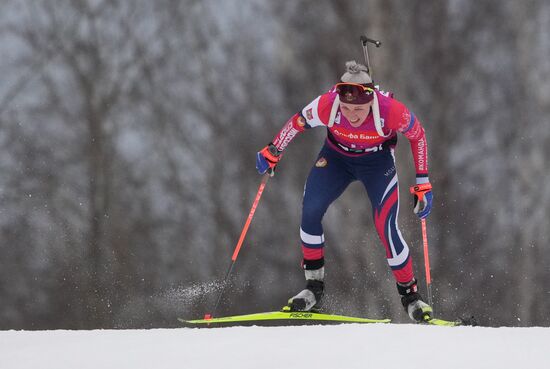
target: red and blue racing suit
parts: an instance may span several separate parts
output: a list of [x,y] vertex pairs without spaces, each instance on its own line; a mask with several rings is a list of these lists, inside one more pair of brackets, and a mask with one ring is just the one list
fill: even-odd
[[406,283],[412,280],[414,276],[409,248],[398,227],[399,200],[398,181],[394,157],[394,148],[397,142],[397,132],[401,133],[409,140],[415,164],[417,179],[428,178],[427,144],[423,127],[413,113],[408,110],[406,106],[389,95],[376,89],[376,95],[379,108],[379,124],[377,129],[372,109],[364,123],[354,128],[343,115],[336,100],[337,95],[333,89],[314,100],[287,122],[273,140],[273,144],[282,152],[296,135],[309,128],[320,127],[327,127],[327,138],[309,175],[305,186],[300,234],[303,254],[303,265],[305,269],[318,269],[324,265],[324,249],[325,241],[322,223],[322,219],[330,204],[336,200],[352,181],[361,181],[365,187],[372,206],[374,222],[379,237],[386,251],[387,260],[397,282]]

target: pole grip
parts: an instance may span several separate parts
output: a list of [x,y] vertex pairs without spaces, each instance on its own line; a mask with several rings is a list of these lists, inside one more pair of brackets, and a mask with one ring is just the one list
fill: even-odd
[[424,194],[427,192],[432,190],[432,185],[429,183],[426,183],[422,184],[418,184],[411,187],[410,188],[410,193],[418,197],[419,201],[422,201],[424,198]]

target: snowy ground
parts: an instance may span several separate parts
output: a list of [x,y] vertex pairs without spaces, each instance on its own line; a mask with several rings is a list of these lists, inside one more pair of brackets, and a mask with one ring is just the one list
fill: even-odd
[[0,369],[104,369],[108,368],[157,369],[173,368],[184,369],[212,368],[219,369],[267,369],[276,368],[323,369],[372,368],[389,369],[418,368],[427,369],[548,368],[550,360],[550,328],[525,328],[439,327],[411,325],[351,325],[331,326],[269,327],[244,327],[209,329],[110,330],[98,331],[0,331]]

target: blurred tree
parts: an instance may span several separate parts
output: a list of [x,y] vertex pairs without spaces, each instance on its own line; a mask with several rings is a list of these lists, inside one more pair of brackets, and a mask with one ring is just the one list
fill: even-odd
[[[0,3],[0,73],[0,171],[0,328],[77,328],[175,326],[176,315],[198,315],[211,308],[260,179],[254,168],[254,156],[295,112],[331,86],[340,77],[345,60],[363,58],[358,35],[366,33],[382,40],[383,46],[370,52],[375,80],[410,107],[426,126],[436,203],[429,224],[436,308],[443,315],[469,311],[491,325],[548,325],[548,300],[540,281],[549,279],[546,224],[550,207],[550,191],[542,184],[547,177],[548,136],[544,117],[550,113],[549,4],[540,0],[524,3],[490,0],[462,2],[376,0],[343,2],[300,0],[292,2],[191,0],[125,1],[80,0],[8,1]],[[303,183],[326,134],[320,129],[300,135],[288,148],[275,176],[267,186],[219,313],[274,309],[304,284],[300,268],[299,229]],[[328,292],[335,311],[387,315],[406,320],[373,228],[365,189],[354,183],[326,214]],[[403,139],[396,150],[401,183],[401,227],[415,258],[417,275],[423,277],[419,229],[407,190],[414,177],[408,145]]]

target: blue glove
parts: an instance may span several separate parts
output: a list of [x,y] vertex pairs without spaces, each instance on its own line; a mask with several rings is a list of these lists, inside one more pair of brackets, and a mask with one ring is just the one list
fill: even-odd
[[256,168],[261,175],[268,172],[270,176],[274,175],[275,168],[279,161],[281,157],[281,152],[271,143],[270,143],[260,151],[256,153]]
[[425,219],[430,213],[432,208],[433,196],[431,183],[427,182],[428,183],[419,184],[410,188],[410,192],[414,195],[414,207],[413,212],[421,219]]

